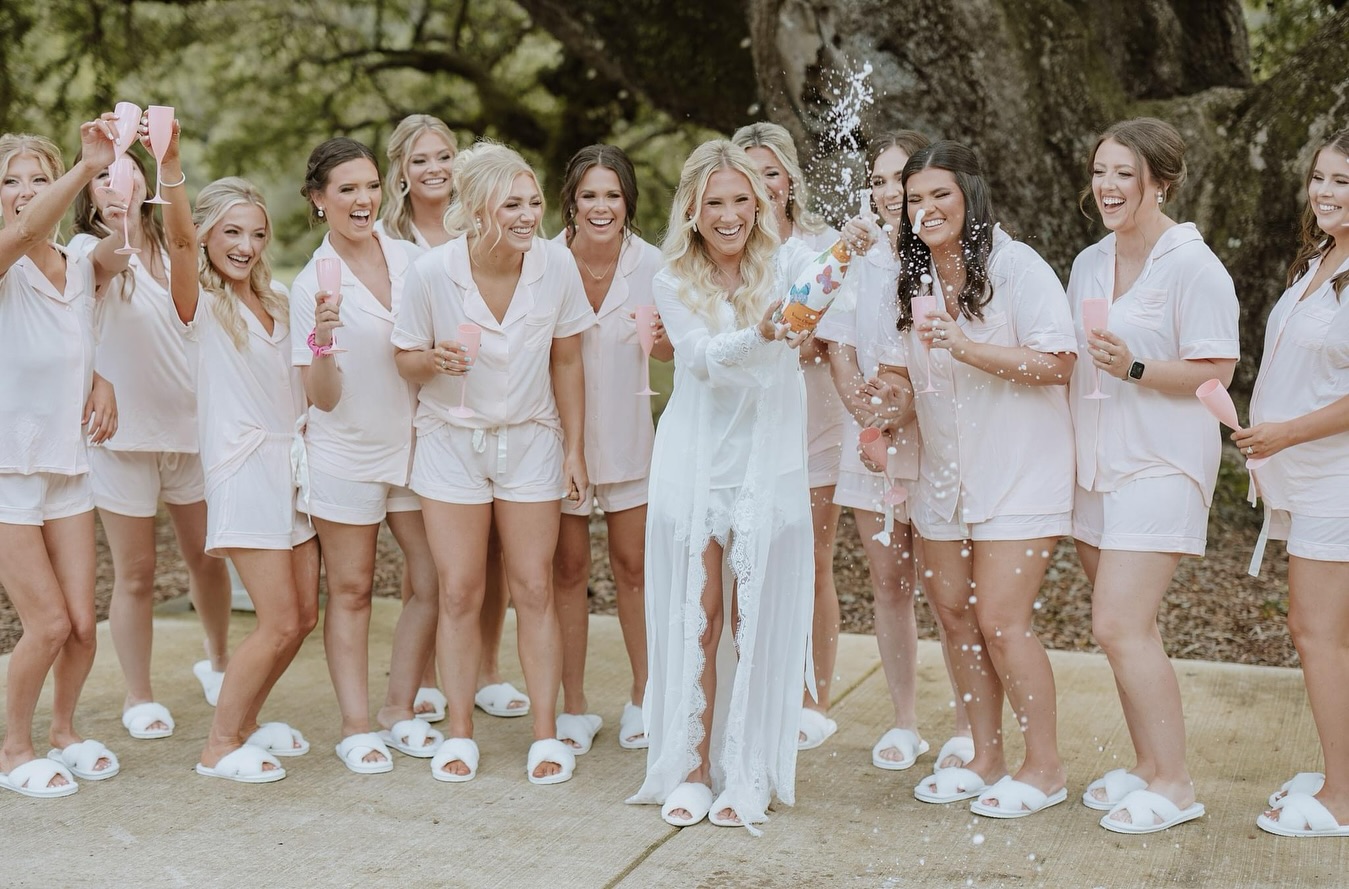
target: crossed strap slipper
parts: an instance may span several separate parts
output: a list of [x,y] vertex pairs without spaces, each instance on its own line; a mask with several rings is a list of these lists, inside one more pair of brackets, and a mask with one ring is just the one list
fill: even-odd
[[1323,773],[1309,772],[1303,772],[1297,774],[1281,786],[1280,790],[1272,794],[1269,798],[1269,804],[1271,808],[1277,808],[1282,806],[1284,800],[1292,793],[1299,793],[1313,796],[1321,790],[1324,785],[1325,777]]
[[[527,775],[530,783],[538,785],[550,785],[562,783],[571,779],[575,769],[575,756],[572,750],[562,741],[553,738],[537,740],[531,744],[527,760]],[[544,762],[557,763],[562,769],[556,774],[539,777],[534,776],[535,769]]]
[[[436,723],[444,720],[446,716],[447,699],[439,689],[434,687],[420,687],[414,699],[414,717],[432,723]],[[427,711],[418,710],[425,704],[431,705],[434,709]]]
[[378,737],[389,747],[411,757],[422,758],[433,758],[444,740],[442,733],[431,727],[426,720],[414,718],[397,722],[389,729],[379,733]]
[[574,755],[584,755],[590,751],[595,736],[603,724],[602,717],[596,714],[575,714],[563,713],[556,717],[556,738],[569,745]]
[[[667,798],[661,809],[661,817],[668,823],[677,827],[688,827],[699,823],[708,816],[713,800],[712,790],[708,785],[696,782],[686,782],[679,785]],[[685,818],[675,817],[671,813],[679,808],[688,812],[689,816]]]
[[837,723],[820,712],[808,707],[803,707],[799,719],[798,750],[808,750],[818,748],[837,731]]
[[[1182,823],[1199,818],[1205,814],[1205,807],[1197,802],[1182,810],[1161,794],[1144,789],[1131,792],[1100,821],[1100,825],[1110,831],[1125,834],[1148,834],[1163,831]],[[1113,816],[1127,811],[1131,819],[1128,823]]]
[[[530,712],[530,702],[528,697],[508,682],[502,682],[485,686],[477,691],[474,698],[475,706],[496,717],[509,718],[525,716]],[[514,702],[523,702],[523,706],[512,708],[508,705]]]
[[299,731],[282,722],[270,722],[264,724],[247,739],[245,743],[262,749],[275,756],[282,757],[302,756],[310,751],[310,745]]
[[949,758],[954,757],[960,760],[960,766],[954,767],[963,767],[973,760],[975,755],[975,746],[972,738],[964,735],[956,735],[947,740],[938,753],[934,770],[940,770],[944,768],[952,768],[952,766],[943,766],[942,763]]
[[[336,755],[351,772],[364,775],[389,773],[393,768],[392,755],[379,735],[373,732],[351,734],[335,746]],[[365,757],[372,753],[377,753],[383,756],[382,760],[366,761]]]
[[[45,799],[64,797],[76,793],[79,788],[74,775],[63,764],[47,759],[34,759],[15,767],[9,774],[0,774],[0,789],[11,790],[27,797]],[[58,775],[64,778],[67,783],[56,786],[51,786],[51,781]]]
[[[1067,788],[1062,788],[1049,795],[1029,784],[1005,776],[999,782],[984,790],[970,808],[972,813],[987,817],[1007,819],[1024,817],[1036,813],[1065,801],[1067,797]],[[996,804],[989,802],[996,799]]]
[[[1083,805],[1094,810],[1107,812],[1113,809],[1133,791],[1146,789],[1147,782],[1125,769],[1115,769],[1106,773],[1100,778],[1090,783],[1082,797]],[[1095,790],[1101,790],[1104,795],[1103,799],[1096,796]]]
[[220,690],[225,673],[212,670],[210,660],[202,660],[194,663],[192,670],[202,687],[206,701],[212,707],[216,706]]
[[[48,752],[47,759],[61,764],[82,780],[95,781],[105,780],[118,774],[120,770],[119,760],[103,743],[96,740],[87,739],[59,750],[54,748]],[[110,764],[101,770],[95,768],[98,762],[105,758]]]
[[1290,837],[1349,837],[1349,824],[1341,825],[1323,804],[1312,795],[1300,792],[1290,792],[1283,800],[1276,820],[1263,814],[1257,818],[1257,826],[1265,831],[1276,835]]
[[976,798],[990,786],[976,771],[960,767],[937,770],[931,775],[921,781],[914,789],[915,798],[926,803],[943,804]]
[[[872,762],[875,767],[885,770],[901,771],[910,768],[915,764],[918,757],[929,750],[929,744],[923,740],[912,730],[900,728],[892,728],[883,735],[872,749]],[[894,749],[900,753],[901,759],[893,760],[882,757],[883,751]]]
[[625,749],[645,749],[649,747],[649,740],[646,733],[642,707],[628,701],[624,706],[619,728],[619,745]]
[[[257,746],[246,744],[221,758],[215,767],[208,767],[199,762],[194,769],[199,775],[250,784],[270,783],[282,780],[287,773],[275,756]],[[269,764],[275,768],[267,771],[262,767]]]
[[[147,702],[134,705],[123,712],[122,724],[132,738],[142,740],[168,738],[174,733],[175,723],[168,709],[161,704],[154,702]],[[148,727],[156,723],[163,723],[168,728],[160,729],[152,729]]]
[[[471,780],[476,776],[480,755],[479,749],[474,740],[469,738],[452,738],[442,741],[431,760],[431,769],[433,777],[439,781],[449,783],[463,783]],[[461,775],[446,771],[444,766],[459,760],[468,768],[468,774]]]

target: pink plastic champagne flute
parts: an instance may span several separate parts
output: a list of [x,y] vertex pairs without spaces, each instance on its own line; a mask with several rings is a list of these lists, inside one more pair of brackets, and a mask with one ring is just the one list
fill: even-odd
[[142,114],[140,107],[132,102],[123,101],[117,103],[114,109],[115,123],[117,134],[115,145],[116,158],[120,159],[129,149],[136,138]]
[[[915,326],[927,322],[929,314],[935,314],[937,306],[936,298],[934,294],[911,297],[911,312],[912,322]],[[933,393],[937,391],[932,385],[931,362],[930,354],[932,346],[930,340],[925,340],[919,337],[924,347],[926,359],[926,374],[925,387],[918,392],[923,393]]]
[[654,333],[652,326],[658,315],[655,305],[638,305],[635,310],[635,321],[639,340],[645,359],[643,363],[643,388],[637,394],[643,396],[650,396],[660,394],[651,389],[649,360],[654,344]]
[[[341,260],[335,257],[321,257],[316,260],[316,272],[319,289],[329,295],[325,297],[325,302],[339,298],[342,290],[342,275]],[[334,330],[329,353],[342,353],[348,351],[338,346],[336,333]]]
[[[1234,403],[1229,393],[1219,379],[1210,379],[1198,387],[1196,395],[1210,413],[1222,423],[1235,431],[1242,430]],[[1247,458],[1246,467],[1251,470],[1257,469],[1267,463],[1269,458]]]
[[[1089,339],[1093,329],[1107,329],[1110,301],[1105,298],[1085,298],[1082,302],[1081,316],[1084,330]],[[1110,397],[1101,391],[1101,369],[1095,368],[1095,390],[1084,397],[1088,399],[1102,399]]]
[[171,141],[174,116],[173,106],[152,105],[147,107],[148,123],[148,132],[151,148],[156,160],[156,195],[146,203],[155,204],[168,204],[171,202],[161,197],[163,185],[162,180],[162,161]]
[[[471,323],[459,324],[457,332],[458,342],[463,348],[470,365],[478,357],[481,341],[481,329],[479,325]],[[459,406],[450,409],[449,413],[453,416],[460,418],[469,418],[474,416],[474,411],[465,407],[465,400],[467,385],[467,374],[461,378],[461,401]]]
[[139,254],[140,250],[129,244],[129,218],[134,209],[130,206],[135,186],[133,160],[123,156],[118,158],[108,169],[108,184],[100,189],[127,205],[127,210],[123,217],[124,245],[113,252],[121,255]]

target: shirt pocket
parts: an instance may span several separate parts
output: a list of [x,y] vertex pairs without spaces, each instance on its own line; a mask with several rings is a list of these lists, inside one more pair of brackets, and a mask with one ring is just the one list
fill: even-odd
[[525,347],[532,349],[541,348],[551,343],[556,324],[554,315],[550,312],[527,315],[525,321]]
[[967,322],[965,333],[972,341],[991,344],[1012,346],[1017,345],[1014,339],[1013,332],[1009,317],[1006,312],[995,310],[986,310],[982,320],[976,319]]
[[1142,328],[1150,330],[1161,330],[1164,325],[1169,298],[1166,290],[1144,289],[1134,290],[1127,308],[1127,317],[1133,323]]
[[1328,334],[1336,313],[1322,309],[1308,309],[1299,317],[1296,329],[1292,331],[1291,339],[1298,347],[1315,352],[1321,352],[1326,343]]

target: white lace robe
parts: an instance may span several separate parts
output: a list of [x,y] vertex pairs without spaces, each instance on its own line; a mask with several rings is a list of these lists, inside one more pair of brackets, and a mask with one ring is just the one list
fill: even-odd
[[[650,742],[646,780],[629,802],[659,804],[697,767],[705,699],[700,684],[704,658],[698,638],[706,624],[702,601],[705,582],[703,554],[710,539],[724,544],[723,585],[725,593],[711,744],[712,787],[755,833],[774,794],[785,804],[793,803],[798,728],[803,684],[814,685],[808,650],[813,603],[813,540],[806,465],[805,389],[798,353],[782,342],[763,342],[754,327],[736,329],[731,307],[720,304],[719,326],[712,327],[679,300],[674,275],[663,269],[652,282],[655,300],[675,350],[674,391],[657,430],[651,469],[646,545],[646,613],[650,675],[643,709]],[[816,253],[792,239],[778,253],[778,292],[783,295]],[[738,633],[732,638],[732,602],[738,609]]]

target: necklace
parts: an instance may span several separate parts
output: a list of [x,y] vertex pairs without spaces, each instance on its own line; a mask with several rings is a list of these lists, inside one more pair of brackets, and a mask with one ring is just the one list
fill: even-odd
[[577,259],[595,281],[601,281],[611,273],[619,257],[617,255],[610,264],[602,273],[596,274],[580,255],[574,253]]

